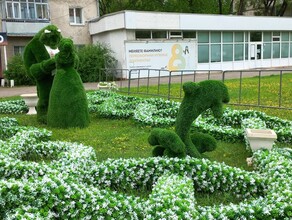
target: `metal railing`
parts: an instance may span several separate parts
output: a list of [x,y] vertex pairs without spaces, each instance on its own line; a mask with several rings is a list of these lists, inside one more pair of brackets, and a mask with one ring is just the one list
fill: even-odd
[[[219,80],[225,82],[228,87],[229,80],[235,80],[238,85],[234,89],[234,81],[230,90],[232,90],[232,96],[229,105],[249,106],[253,107],[272,108],[292,110],[292,85],[291,80],[285,78],[287,73],[292,73],[292,69],[278,70],[247,70],[233,71],[211,70],[189,70],[171,71],[159,69],[103,69],[101,73],[106,81],[116,81],[119,87],[121,88],[120,91],[129,94],[137,94],[145,96],[156,96],[174,100],[177,99],[179,100],[183,98],[183,93],[182,86],[184,82],[190,81],[197,82],[205,80]],[[269,97],[263,96],[264,92],[270,88],[276,91],[276,95]],[[258,93],[252,97],[258,97],[254,100],[246,99],[251,88]],[[251,84],[247,79],[252,77],[256,77],[257,81],[251,81],[255,84]],[[270,85],[268,76],[273,76],[273,82],[277,82]]]

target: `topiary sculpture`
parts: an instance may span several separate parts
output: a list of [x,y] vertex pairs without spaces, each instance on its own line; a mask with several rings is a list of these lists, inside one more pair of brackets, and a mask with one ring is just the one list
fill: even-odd
[[229,102],[229,96],[227,87],[222,82],[213,80],[208,80],[197,83],[191,82],[186,82],[183,86],[183,88],[185,95],[182,101],[176,120],[175,127],[175,131],[184,143],[186,146],[186,151],[187,155],[194,157],[201,157],[200,153],[196,147],[193,143],[190,136],[190,129],[193,122],[201,113],[210,108],[212,111],[215,117],[220,117],[223,113],[223,109],[222,105]]
[[153,156],[160,156],[177,157],[181,158],[186,156],[185,145],[177,135],[175,132],[169,130],[157,128],[156,128],[154,129],[153,129],[148,139],[148,141],[151,145],[155,147],[152,152]]
[[[175,134],[170,134],[168,130],[162,130],[158,132],[153,130],[150,135],[150,140],[156,139],[156,142],[149,141],[150,144],[155,146],[157,142],[160,143],[159,149],[159,155],[165,155],[165,152],[161,153],[163,148],[169,150],[175,149],[177,151],[167,156],[174,156],[181,157],[183,151],[185,150],[185,154],[194,157],[201,158],[201,153],[214,150],[216,147],[215,139],[208,135],[194,134],[192,138],[190,134],[190,129],[193,122],[201,113],[210,108],[212,111],[215,117],[219,117],[223,114],[223,109],[222,105],[229,102],[229,96],[227,87],[220,81],[209,80],[197,83],[189,82],[184,83],[183,88],[185,95],[180,106],[175,125]],[[175,147],[172,145],[180,142],[176,139],[180,139],[185,145],[179,144]],[[168,134],[168,141],[163,140]],[[180,150],[176,149],[178,146],[182,149]],[[172,140],[171,144],[169,144],[169,140]],[[179,154],[174,154],[179,151]],[[155,154],[157,150],[154,149]]]
[[50,95],[49,105],[48,112],[48,125],[52,127],[68,128],[69,127],[87,127],[89,124],[89,115],[87,99],[83,84],[79,75],[75,68],[78,58],[76,54],[72,40],[67,38],[63,38],[60,42],[58,47],[60,51],[56,56],[56,63],[57,71],[53,83]]
[[24,64],[27,70],[29,76],[36,82],[38,98],[39,98],[38,103],[36,108],[37,112],[37,117],[38,121],[42,123],[46,123],[47,109],[48,111],[49,96],[54,77],[53,72],[56,68],[54,55],[58,52],[58,44],[62,37],[60,31],[55,25],[49,25],[44,28],[40,30],[26,46],[24,52]]

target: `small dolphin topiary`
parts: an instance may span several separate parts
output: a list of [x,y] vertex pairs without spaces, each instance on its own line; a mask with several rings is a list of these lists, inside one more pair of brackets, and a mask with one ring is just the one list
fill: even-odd
[[24,64],[27,70],[29,76],[36,82],[38,98],[39,98],[38,103],[36,108],[37,112],[37,117],[38,121],[42,123],[46,123],[47,119],[47,114],[49,99],[50,92],[54,77],[54,71],[56,68],[54,55],[58,52],[57,47],[59,43],[62,38],[60,31],[55,25],[49,25],[44,28],[40,30],[26,46],[24,52]]
[[[212,111],[215,117],[220,117],[223,113],[223,103],[229,103],[229,96],[227,87],[222,82],[213,80],[208,80],[197,83],[191,82],[184,83],[183,90],[185,94],[179,109],[175,125],[175,134],[170,134],[168,130],[162,128],[158,133],[155,129],[151,132],[149,140],[156,140],[155,142],[149,141],[150,145],[156,146],[156,143],[160,143],[159,150],[155,150],[153,156],[160,156],[165,155],[165,150],[173,152],[171,154],[166,153],[166,155],[180,157],[184,154],[193,157],[202,158],[201,153],[214,150],[216,147],[216,142],[214,138],[207,134],[194,133],[191,137],[190,131],[192,123],[201,113],[210,108]],[[165,137],[168,137],[168,141],[164,141]],[[172,146],[177,143],[177,146]],[[176,148],[181,148],[180,150]],[[176,149],[176,151],[171,150]],[[180,153],[175,154],[176,152]]]
[[83,128],[89,126],[89,113],[87,99],[83,84],[79,74],[75,69],[76,64],[78,61],[78,57],[75,51],[72,39],[64,38],[60,41],[58,48],[59,47],[60,52],[56,56],[56,61],[57,71],[53,83],[50,95],[49,105],[48,112],[48,126],[55,127],[63,128],[74,127],[78,127]]
[[174,131],[167,130],[165,129],[164,129],[157,128],[153,129],[148,139],[149,144],[155,147],[152,152],[153,156],[160,156],[177,157],[182,158],[186,156],[186,152],[184,143],[181,140]]

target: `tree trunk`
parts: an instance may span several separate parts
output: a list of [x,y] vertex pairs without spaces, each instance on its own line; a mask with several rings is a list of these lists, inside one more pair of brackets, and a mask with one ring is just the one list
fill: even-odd
[[223,14],[222,7],[222,0],[218,0],[219,8],[219,14]]

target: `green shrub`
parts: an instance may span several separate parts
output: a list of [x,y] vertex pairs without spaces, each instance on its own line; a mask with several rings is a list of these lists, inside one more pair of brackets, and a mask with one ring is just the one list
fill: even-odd
[[15,56],[11,58],[7,65],[7,69],[4,73],[5,78],[9,79],[9,80],[13,79],[14,80],[16,85],[34,85],[35,83],[28,75],[26,69],[24,65],[23,59],[21,55],[15,55]]
[[77,53],[80,61],[78,71],[80,75],[83,82],[88,82],[105,81],[112,80],[112,77],[105,76],[105,74],[101,71],[100,70],[104,68],[115,68],[116,63],[116,59],[113,57],[113,53],[111,49],[107,46],[103,44],[98,43],[94,45],[88,45],[80,49],[79,49]]

